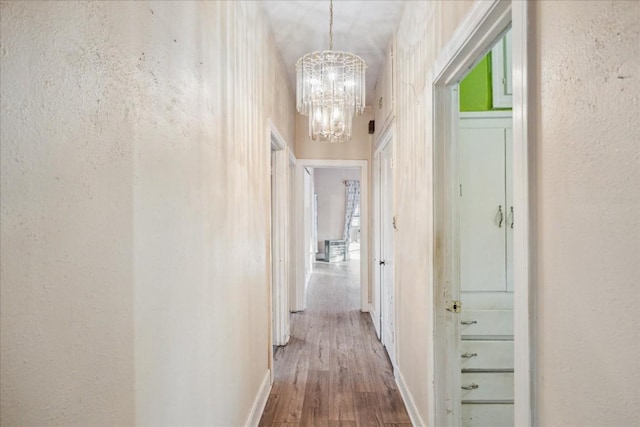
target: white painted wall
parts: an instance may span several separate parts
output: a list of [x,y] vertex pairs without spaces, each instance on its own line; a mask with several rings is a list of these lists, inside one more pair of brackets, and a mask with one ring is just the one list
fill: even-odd
[[1,6],[1,227],[1,426],[80,425],[243,425],[268,370],[269,292],[269,151],[267,120],[270,116],[288,142],[294,142],[294,107],[281,62],[257,3],[251,2],[3,2]]
[[315,168],[315,191],[318,196],[318,234],[317,245],[318,251],[324,253],[324,244],[325,240],[334,239],[342,239],[343,235],[344,225],[345,204],[346,190],[344,180],[359,180],[360,176],[360,169],[332,168]]
[[[533,33],[536,112],[538,117],[534,150],[536,180],[533,184],[536,225],[535,276],[537,297],[534,322],[537,331],[535,376],[536,426],[623,426],[640,424],[640,327],[640,296],[638,285],[640,274],[640,132],[638,120],[640,21],[640,3],[633,1],[556,1],[534,2]],[[427,331],[433,315],[430,303],[432,264],[432,148],[432,97],[429,72],[435,59],[473,2],[450,2],[408,2],[397,33],[396,128],[396,192],[398,228],[396,240],[399,370],[423,420],[430,419],[431,377],[427,355],[433,343]]]
[[537,261],[537,357],[536,395],[539,407],[537,417],[539,425],[604,426],[640,425],[640,245],[640,28],[640,3],[634,1],[578,2],[535,3],[535,54],[539,69],[536,109],[538,116],[535,154],[537,166],[536,193]]

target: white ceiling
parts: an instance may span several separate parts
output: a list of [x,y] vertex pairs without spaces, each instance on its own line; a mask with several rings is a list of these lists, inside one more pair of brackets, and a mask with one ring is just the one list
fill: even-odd
[[[384,55],[386,47],[396,29],[405,4],[404,0],[385,1],[381,0],[334,0],[333,11],[334,18],[333,35],[333,44],[334,50],[348,51],[358,55],[364,59],[368,66],[366,78],[367,105],[371,105],[374,90],[380,69],[384,61]],[[329,0],[287,0],[281,1],[263,0],[262,4],[289,76],[291,88],[295,88],[295,64],[300,57],[308,52],[329,50]]]

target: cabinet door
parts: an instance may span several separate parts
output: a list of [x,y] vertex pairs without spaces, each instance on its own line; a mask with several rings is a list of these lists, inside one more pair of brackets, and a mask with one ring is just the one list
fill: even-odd
[[459,138],[460,204],[459,218],[460,222],[460,291],[506,291],[506,260],[505,231],[507,216],[505,201],[505,151],[504,128],[490,128],[460,129]]

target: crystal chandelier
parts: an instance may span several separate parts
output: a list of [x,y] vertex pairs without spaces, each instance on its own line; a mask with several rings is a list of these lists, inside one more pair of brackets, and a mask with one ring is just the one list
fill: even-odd
[[312,140],[334,143],[351,140],[353,116],[363,114],[365,106],[365,75],[366,63],[358,56],[351,53],[339,51],[333,51],[333,1],[330,0],[329,50],[312,52],[305,55],[296,62],[297,81],[297,111],[309,117],[309,135]]

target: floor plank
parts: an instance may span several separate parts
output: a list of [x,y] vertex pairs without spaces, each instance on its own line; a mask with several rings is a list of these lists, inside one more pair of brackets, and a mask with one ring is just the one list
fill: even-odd
[[274,357],[274,384],[260,423],[260,427],[291,426],[312,426],[341,427],[410,425],[409,418],[397,388],[390,363],[384,348],[376,336],[369,314],[360,312],[359,265],[357,260],[337,263],[316,262],[307,294],[307,311],[292,314],[291,337],[289,344],[276,350]]

